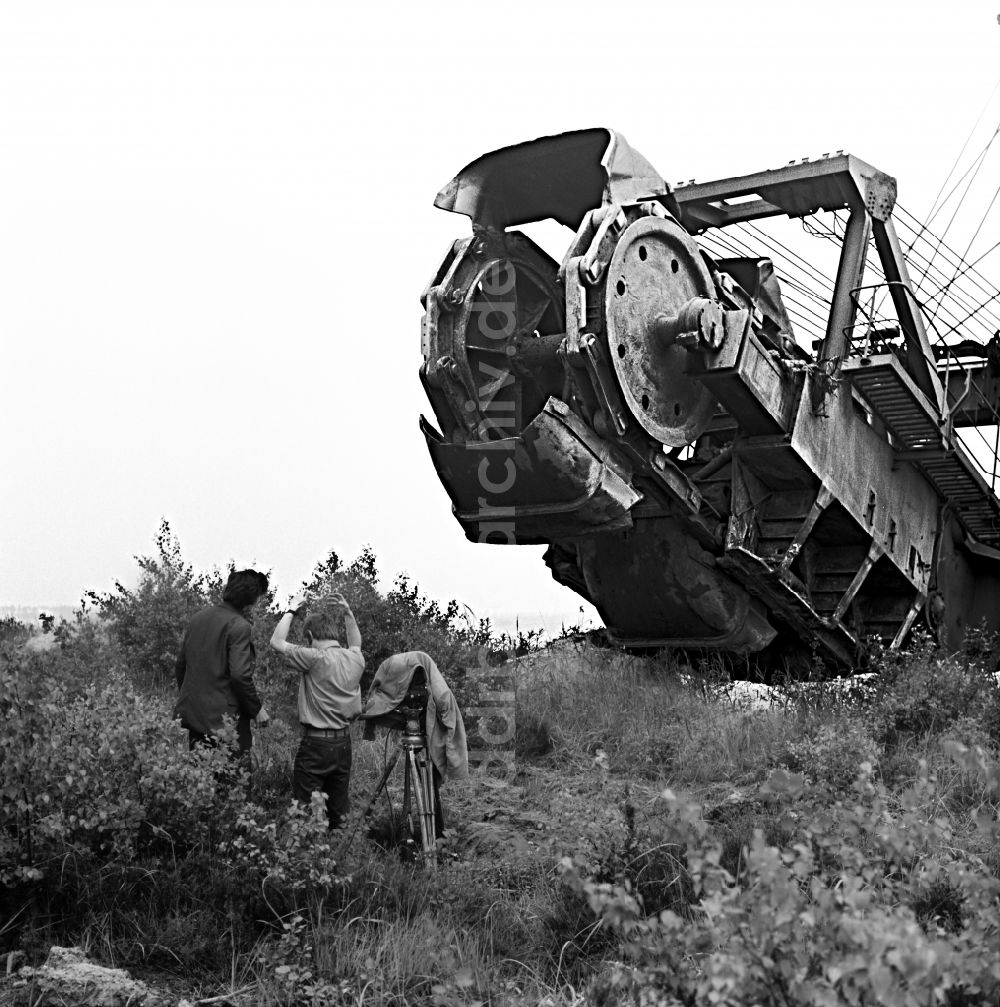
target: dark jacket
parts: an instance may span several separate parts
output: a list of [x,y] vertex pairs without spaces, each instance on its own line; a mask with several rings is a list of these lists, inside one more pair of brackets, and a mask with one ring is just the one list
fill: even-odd
[[218,733],[223,727],[223,717],[227,715],[244,721],[244,727],[248,728],[248,721],[257,715],[262,705],[252,678],[255,656],[251,640],[251,626],[236,609],[226,603],[201,610],[192,619],[186,631],[181,650],[176,663],[176,677],[181,692],[174,711],[185,727],[202,734]]

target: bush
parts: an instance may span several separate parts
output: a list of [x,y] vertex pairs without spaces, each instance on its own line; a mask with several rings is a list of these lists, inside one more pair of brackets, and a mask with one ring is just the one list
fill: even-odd
[[32,627],[11,616],[0,617],[0,646],[9,647],[16,647],[27,641],[32,635]]
[[876,764],[878,760],[878,746],[864,723],[843,709],[837,718],[813,718],[805,716],[802,731],[787,742],[780,757],[783,765],[793,772],[801,774],[810,782],[827,786],[831,793],[842,793],[849,790],[856,778],[858,766],[863,763]]
[[[668,795],[673,811],[665,840],[682,849],[697,903],[690,912],[648,915],[630,885],[589,878],[580,862],[564,860],[565,878],[586,896],[602,923],[618,936],[624,963],[594,984],[593,1001],[610,1006],[631,998],[643,1003],[747,1005],[866,1004],[995,1004],[1000,996],[1000,962],[989,949],[1000,926],[1000,883],[977,858],[953,847],[949,822],[933,816],[935,785],[926,775],[897,800],[871,778],[869,766],[863,766],[850,801],[829,802],[825,787],[809,788],[802,778],[779,771],[761,793],[795,815],[789,840],[773,846],[758,831],[743,855],[744,870],[738,880],[720,864],[722,850],[697,808]],[[980,772],[995,804],[977,825],[985,843],[997,842],[996,800],[1000,795],[1000,768],[979,752],[955,744],[950,755],[966,769]]]
[[241,798],[238,788],[217,787],[217,779],[227,767],[226,750],[187,752],[187,738],[163,704],[152,704],[126,681],[68,687],[35,658],[0,665],[0,712],[6,728],[0,738],[0,884],[24,881],[51,882],[69,855],[76,864],[114,860],[128,862],[147,852],[210,845],[218,824]]
[[[228,967],[235,947],[248,954],[267,926],[281,926],[284,915],[317,906],[317,899],[341,884],[323,805],[280,811],[247,804],[247,775],[235,755],[235,731],[229,730],[219,747],[189,750],[187,734],[170,715],[169,703],[154,700],[121,676],[105,677],[101,684],[63,682],[54,668],[36,656],[0,663],[0,817],[0,908],[16,922],[5,941],[21,931],[23,942],[40,940],[54,918],[60,922],[48,941],[82,943],[93,930],[112,955],[149,957],[150,949],[166,949],[190,971]],[[283,754],[266,746],[253,785],[286,806],[288,802],[287,778],[281,795],[272,791]]]
[[476,620],[454,600],[442,604],[426,596],[407,574],[399,574],[388,591],[380,592],[376,557],[369,547],[365,547],[356,559],[344,567],[335,551],[317,565],[306,585],[306,590],[317,599],[341,590],[351,604],[363,637],[363,647],[369,672],[373,672],[385,659],[395,653],[413,650],[425,651],[432,656],[445,673],[478,665],[480,652],[484,650],[495,659],[501,659],[518,646],[530,646],[537,642],[537,636],[514,641],[509,637],[495,634],[488,620]]
[[978,717],[995,741],[1000,741],[1000,688],[992,672],[993,653],[980,634],[972,634],[969,651],[952,655],[943,654],[928,640],[918,640],[912,651],[883,656],[879,662],[879,674],[868,718],[876,741],[893,746],[907,736],[941,733],[957,721],[971,717]]
[[162,686],[173,682],[174,668],[187,624],[199,608],[220,601],[223,585],[219,570],[209,574],[195,574],[191,565],[183,561],[179,542],[164,519],[155,538],[156,556],[135,556],[139,569],[138,585],[132,591],[117,581],[114,591],[103,594],[89,590],[84,599],[94,605],[98,614],[108,627],[133,675],[144,676],[150,683]]
[[[112,592],[88,591],[74,624],[62,624],[57,631],[65,663],[82,663],[95,670],[102,664],[124,668],[131,679],[156,689],[173,686],[174,667],[188,622],[201,607],[220,602],[224,579],[219,569],[199,574],[183,559],[180,543],[164,519],[155,537],[155,555],[135,557],[140,571],[135,589],[117,582]],[[343,591],[350,601],[362,633],[367,666],[365,687],[379,664],[393,652],[422,649],[433,656],[459,694],[464,668],[479,665],[483,651],[494,661],[516,649],[525,650],[537,646],[540,634],[521,634],[517,639],[495,634],[488,620],[475,621],[453,600],[444,605],[426,597],[407,575],[401,573],[387,592],[380,591],[376,556],[368,546],[346,566],[334,550],[318,564],[304,585],[314,599],[313,609],[334,591]],[[269,707],[294,722],[297,676],[289,675],[281,657],[272,651],[268,643],[281,613],[272,592],[259,601],[251,612],[252,638],[258,661],[258,683]],[[296,621],[289,639],[301,643],[301,622]],[[105,652],[98,654],[94,647],[103,643]]]

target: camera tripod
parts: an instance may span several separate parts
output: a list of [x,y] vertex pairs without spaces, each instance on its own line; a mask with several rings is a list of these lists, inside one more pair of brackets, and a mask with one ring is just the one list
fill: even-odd
[[371,719],[369,723],[400,732],[399,742],[341,853],[346,853],[361,822],[365,820],[374,804],[385,789],[399,759],[403,757],[403,817],[408,829],[410,840],[421,849],[426,863],[437,868],[437,838],[443,829],[436,770],[428,755],[427,737],[424,728],[427,700],[427,693],[422,671],[414,679],[403,702],[391,713]]

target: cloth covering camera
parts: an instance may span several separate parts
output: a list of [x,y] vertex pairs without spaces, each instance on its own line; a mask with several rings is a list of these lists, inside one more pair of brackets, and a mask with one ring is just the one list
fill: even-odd
[[429,759],[444,779],[462,779],[468,777],[468,754],[466,733],[462,715],[452,692],[433,659],[426,652],[413,651],[396,654],[385,660],[377,670],[366,700],[362,718],[367,721],[364,737],[368,741],[374,737],[375,719],[394,712],[405,698],[414,674],[419,667],[423,669],[427,680],[428,696],[425,725]]

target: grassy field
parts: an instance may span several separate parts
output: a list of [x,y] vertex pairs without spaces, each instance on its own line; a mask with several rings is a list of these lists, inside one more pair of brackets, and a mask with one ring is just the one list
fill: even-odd
[[[440,869],[428,872],[398,841],[398,780],[349,844],[325,834],[321,815],[289,814],[287,807],[295,731],[284,719],[257,735],[250,805],[213,792],[212,764],[191,767],[180,735],[168,725],[169,694],[112,677],[98,688],[70,687],[60,708],[65,735],[55,753],[27,733],[28,756],[8,743],[4,751],[7,853],[0,952],[21,950],[38,962],[52,944],[79,944],[95,960],[132,970],[178,999],[221,997],[245,1004],[613,1004],[1000,1003],[1000,848],[997,829],[999,705],[989,650],[951,658],[920,648],[889,662],[863,693],[821,688],[795,689],[770,710],[743,710],[727,698],[719,673],[677,666],[671,658],[639,659],[581,644],[564,643],[517,660],[517,773],[450,783],[442,790],[448,829]],[[361,808],[381,772],[387,746],[357,739],[352,793]],[[23,720],[27,676],[44,665],[7,664],[5,702],[20,688]],[[7,984],[0,1003],[44,1003],[44,995]],[[25,815],[35,815],[31,856],[23,849]],[[34,780],[22,818],[10,802]],[[114,719],[139,725],[140,740],[119,732]],[[159,751],[136,778],[134,764]],[[287,693],[272,702],[288,715]],[[32,763],[15,781],[18,758]]]

